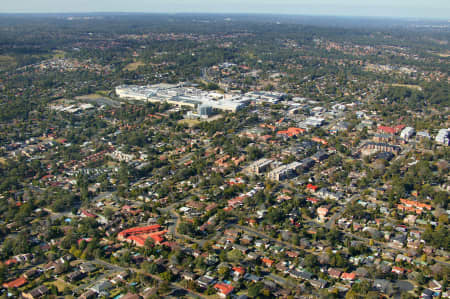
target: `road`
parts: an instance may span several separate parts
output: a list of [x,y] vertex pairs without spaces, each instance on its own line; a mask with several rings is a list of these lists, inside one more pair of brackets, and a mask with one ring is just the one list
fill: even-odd
[[243,226],[236,224],[231,224],[230,226],[240,229],[248,233],[258,237],[261,238],[270,240],[275,243],[279,245],[281,245],[290,249],[291,250],[301,250],[301,248],[292,244],[282,241],[280,241],[265,234],[265,233]]
[[[94,280],[86,283],[74,289],[74,294],[79,294],[85,291],[99,282],[113,275],[113,274],[127,270],[130,270],[135,272],[152,278],[158,281],[163,282],[163,280],[158,276],[151,274],[147,273],[140,269],[129,267],[124,267],[109,263],[100,259],[96,259],[92,261],[85,261],[94,264],[99,265],[105,268],[109,269],[109,270]],[[175,290],[179,289],[184,291],[190,296],[194,298],[204,298],[201,294],[190,290],[185,288],[181,284],[174,282],[168,284]]]
[[81,294],[89,289],[99,282],[114,274],[116,272],[114,271],[107,271],[98,277],[94,280],[92,280],[79,286],[75,289],[73,291],[74,294]]
[[[201,247],[208,241],[205,239],[196,239],[189,236],[178,233],[178,228],[181,222],[181,217],[177,211],[176,211],[175,207],[186,202],[189,199],[188,198],[175,202],[168,206],[157,208],[163,214],[169,214],[172,221],[168,226],[168,230],[175,238],[194,243],[197,243]],[[106,197],[110,196],[109,193],[105,193],[102,197]],[[133,202],[139,204],[138,200]]]
[[114,194],[111,192],[103,192],[101,193],[95,197],[94,196],[93,201],[98,202],[96,201],[101,201],[108,198],[112,196]]
[[297,287],[297,285],[286,279],[272,273],[269,274],[265,276],[268,277],[277,283],[283,286],[287,286],[291,288],[293,288]]
[[180,201],[179,201],[164,208],[159,208],[160,213],[161,212],[168,213],[175,222],[169,225],[168,228],[169,232],[176,238],[181,239],[195,243],[202,247],[207,240],[201,239],[200,240],[192,238],[192,237],[178,233],[178,228],[181,221],[181,218],[177,211],[176,211],[174,207],[180,203],[184,203],[187,199],[184,200]]
[[325,223],[325,227],[328,229],[330,229],[334,227],[337,219],[340,218],[344,211],[344,208],[341,207],[338,212],[334,213],[332,217]]
[[[180,215],[175,211],[174,206],[180,202],[171,205],[165,208],[160,208],[159,210],[170,214],[173,219],[176,219],[175,223],[169,226],[169,230],[175,238],[191,241],[196,243],[203,247],[206,240],[197,240],[185,235],[180,234],[177,232],[180,221]],[[293,250],[301,250],[301,248],[289,243],[275,239],[260,231],[236,224],[230,224],[226,226],[231,226],[235,227],[259,237],[268,239],[277,244],[284,246]],[[374,244],[382,248],[404,253],[406,254],[408,250],[401,248],[397,248],[387,243],[382,242],[367,238],[356,235],[350,232],[339,230],[342,233],[347,236],[364,242],[367,244],[372,240]],[[340,207],[340,210],[336,213],[324,224],[313,221],[309,221],[308,224],[315,226],[324,227],[328,229],[334,227],[336,220],[341,217],[342,213],[345,211],[344,207]],[[450,266],[450,263],[445,262],[432,258],[433,261],[445,265]],[[354,201],[359,195],[355,195],[349,200]]]
[[[204,299],[203,295],[199,293],[195,292],[185,288],[180,284],[176,282],[169,283],[169,285],[176,290],[179,289],[184,291],[190,296],[194,298],[197,298]],[[141,274],[152,278],[161,282],[163,282],[163,280],[159,277],[158,276],[143,272],[143,271],[139,269],[129,268],[136,272]]]
[[[292,250],[302,250],[297,246],[281,241],[280,241],[269,236],[262,232],[239,225],[233,224],[229,226],[231,226],[242,230],[248,233],[258,237],[263,238],[270,240],[276,244],[284,246]],[[292,284],[291,282],[277,275],[271,273],[266,276],[270,278],[277,283],[283,285],[290,287]],[[410,291],[414,289],[414,285],[407,281],[398,281],[396,284],[402,292],[406,292]],[[376,245],[385,248],[398,250],[402,252],[406,253],[406,250],[394,248],[390,247],[389,244],[381,243],[383,242],[374,241]],[[356,239],[369,243],[369,239],[355,235],[351,233],[343,232],[345,234]],[[304,250],[311,254],[319,254],[310,250]],[[316,224],[320,226],[325,226],[311,221],[310,224]],[[449,265],[448,263],[440,262],[440,263]]]
[[180,165],[182,165],[190,160],[191,160],[194,155],[194,153],[188,153],[188,154],[184,156],[184,157],[179,160],[177,164]]
[[406,280],[398,280],[395,284],[395,286],[397,286],[400,292],[403,293],[412,291],[414,289],[414,285],[410,282]]
[[75,215],[70,212],[54,212],[50,209],[46,208],[43,208],[43,210],[50,214],[50,218],[51,220],[55,220],[63,218],[69,218],[74,216]]
[[[324,226],[329,230],[330,229],[334,227],[337,219],[339,219],[344,212],[345,211],[345,207],[344,206],[340,206],[338,212],[334,213],[332,217],[326,222]],[[360,195],[358,194],[354,194],[347,202],[347,204],[349,204],[353,203],[356,199],[360,197]]]
[[[394,246],[393,246],[388,243],[382,242],[357,235],[353,233],[341,230],[338,230],[342,233],[347,236],[366,243],[368,245],[371,240],[373,244],[384,249],[392,250],[406,254],[408,254],[408,249],[398,248]],[[449,266],[450,266],[450,263],[437,260],[437,259],[430,257],[434,262]],[[308,224],[322,227],[326,226],[322,224],[314,221],[309,221]]]
[[79,286],[75,289],[73,291],[74,293],[79,294],[87,290],[102,280],[103,280],[117,272],[121,272],[127,269],[119,266],[104,262],[104,261],[96,259],[97,260],[89,261],[85,261],[99,266],[101,266],[108,270],[97,278],[84,284]]
[[[273,238],[262,232],[239,225],[235,224],[230,225],[235,227],[261,238],[265,238],[279,245],[282,245],[292,250],[301,250],[301,248],[292,244],[282,241],[276,240],[278,239]],[[395,247],[387,243],[382,242],[367,238],[356,235],[352,233],[340,230],[340,232],[347,236],[363,242],[367,244],[372,240],[375,246],[385,249],[392,250],[406,254],[409,252],[405,249]],[[430,258],[435,262],[448,266],[450,266],[450,263],[440,261],[434,258]],[[308,224],[323,227],[326,225],[312,221],[309,221]],[[311,253],[313,252],[307,251]]]
[[[352,233],[340,230],[340,232],[348,236],[358,240],[361,241],[365,242],[367,245],[372,240],[373,244],[384,249],[392,250],[395,251],[403,253],[407,255],[409,250],[401,248],[398,248],[387,243],[359,236]],[[437,260],[437,259],[430,257],[434,262],[449,266],[450,266],[450,263],[445,262]],[[317,223],[317,225],[321,225],[319,224]]]

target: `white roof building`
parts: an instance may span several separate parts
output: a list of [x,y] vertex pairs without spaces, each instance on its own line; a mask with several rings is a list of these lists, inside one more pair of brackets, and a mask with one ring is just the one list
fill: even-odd
[[406,127],[401,131],[400,136],[401,138],[406,139],[407,139],[411,138],[414,134],[415,133],[415,129],[411,127]]
[[450,141],[450,128],[448,129],[440,129],[435,139],[436,141],[437,142],[445,145],[449,145]]
[[122,98],[147,101],[152,102],[167,102],[167,103],[179,106],[186,106],[194,108],[200,106],[205,105],[224,111],[236,112],[246,106],[250,102],[249,98],[238,96],[233,96],[225,94],[220,94],[216,92],[208,92],[192,87],[184,87],[180,85],[160,84],[148,86],[125,85],[117,86],[115,90],[117,95]]

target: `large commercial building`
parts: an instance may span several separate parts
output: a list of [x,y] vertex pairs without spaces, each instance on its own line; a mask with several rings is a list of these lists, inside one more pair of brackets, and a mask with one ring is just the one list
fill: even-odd
[[399,146],[388,144],[386,143],[368,142],[361,147],[361,152],[365,155],[369,155],[378,152],[390,152],[396,155],[400,153],[401,149]]
[[161,226],[157,224],[144,227],[137,227],[124,230],[119,233],[117,237],[119,241],[125,241],[134,245],[141,247],[145,246],[146,239],[150,239],[156,244],[161,244],[164,240],[164,235],[168,231],[161,230]]
[[194,87],[186,87],[179,84],[175,85],[171,84],[159,84],[147,86],[125,85],[117,86],[115,89],[116,95],[122,98],[136,100],[140,100],[150,102],[166,102],[173,105],[190,107],[195,109],[199,107],[209,107],[224,111],[235,112],[243,108],[250,102],[249,98],[238,95],[225,94],[221,94],[214,92],[203,91]]
[[282,98],[286,96],[286,94],[275,92],[258,91],[254,91],[246,94],[246,96],[250,97],[254,102],[259,103],[266,103],[277,104]]
[[303,164],[300,162],[292,162],[292,163],[285,165],[280,166],[271,171],[267,174],[268,179],[273,180],[280,181],[291,178],[291,177],[296,176],[296,172],[300,169],[302,169]]
[[197,113],[201,116],[210,116],[212,113],[212,107],[208,105],[203,104],[198,107],[197,108]]
[[406,140],[410,139],[415,133],[415,129],[411,127],[407,127],[403,129],[400,134],[400,137]]
[[273,162],[273,160],[264,158],[254,162],[246,168],[246,172],[252,174],[256,174],[258,175],[268,170],[270,166]]
[[317,117],[310,117],[305,120],[299,123],[299,127],[303,128],[318,127],[322,126],[324,124],[325,120],[325,119]]
[[440,129],[438,133],[435,140],[436,140],[436,142],[443,144],[448,146],[450,143],[450,129]]

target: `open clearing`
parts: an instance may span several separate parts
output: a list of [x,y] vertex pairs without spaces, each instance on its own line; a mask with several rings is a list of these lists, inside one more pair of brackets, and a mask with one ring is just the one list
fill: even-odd
[[66,54],[64,51],[60,50],[54,50],[53,53],[53,59],[61,59],[65,58],[65,54]]
[[216,115],[215,115],[206,119],[183,119],[178,121],[179,124],[186,124],[190,127],[194,126],[204,121],[209,122],[210,122],[223,118],[223,116],[222,114],[218,114]]
[[76,100],[85,101],[92,104],[96,104],[110,106],[116,107],[120,106],[120,102],[113,100],[105,96],[98,94],[88,94],[90,95],[79,96],[75,98]]
[[124,67],[124,70],[129,71],[134,71],[138,69],[138,67],[142,66],[146,66],[144,65],[146,64],[140,61],[135,62],[131,63]]
[[0,68],[7,68],[16,66],[16,62],[14,58],[14,57],[6,55],[0,55]]
[[439,57],[446,58],[450,57],[450,52],[446,52],[448,53],[439,53],[435,54],[439,56]]
[[185,124],[189,126],[190,127],[192,127],[196,125],[201,123],[201,121],[200,120],[192,119],[181,119],[183,120],[179,120],[178,123],[183,124]]
[[95,93],[90,94],[81,96],[78,96],[74,99],[81,100],[91,100],[98,99],[106,97],[105,96]]
[[65,282],[60,279],[57,279],[50,284],[52,284],[57,288],[59,292],[63,292],[65,288],[67,288],[72,289],[72,285],[69,284]]
[[422,88],[418,85],[401,84],[392,84],[389,86],[396,87],[403,87],[412,89],[420,91],[422,91]]

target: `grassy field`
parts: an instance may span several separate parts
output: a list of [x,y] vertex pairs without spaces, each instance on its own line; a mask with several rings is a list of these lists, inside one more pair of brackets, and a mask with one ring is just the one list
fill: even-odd
[[190,119],[182,119],[184,120],[179,120],[178,123],[181,124],[186,124],[190,127],[192,127],[202,122],[200,120]]
[[109,95],[110,91],[106,90],[102,90],[104,91],[96,91],[96,95],[97,94],[103,97],[109,97]]
[[440,56],[438,57],[446,58],[450,57],[450,52],[446,52],[448,53],[436,53],[436,55]]
[[220,119],[224,117],[225,116],[221,114],[217,114],[217,115],[210,117],[206,120],[209,122],[214,121]]
[[389,86],[396,87],[403,87],[412,89],[420,91],[422,91],[422,88],[421,87],[417,85],[401,84],[392,84]]
[[131,63],[126,66],[125,66],[124,70],[129,71],[134,71],[138,69],[138,67],[143,66],[145,66],[145,63],[138,61]]
[[70,289],[72,289],[72,285],[65,282],[59,279],[56,280],[51,283],[52,284],[58,289],[59,292],[65,291],[64,290],[67,286]]
[[117,162],[109,161],[106,163],[108,167],[116,167],[117,166]]
[[14,57],[6,55],[0,55],[0,68],[7,68],[16,66],[16,62],[14,58]]
[[112,106],[116,107],[120,106],[120,102],[112,99],[107,96],[103,95],[108,93],[105,91],[99,91],[99,92],[91,94],[76,97],[75,99],[79,101],[85,101],[92,104],[104,105],[108,106]]
[[65,52],[61,50],[54,50],[53,53],[53,59],[61,59],[65,57]]
[[98,93],[92,93],[94,94],[90,94],[81,96],[78,96],[74,99],[81,100],[93,100],[98,99],[106,97],[105,96]]
[[183,119],[178,121],[179,124],[186,124],[190,127],[192,127],[202,122],[203,121],[210,122],[223,118],[223,116],[222,114],[218,114],[203,120],[195,119]]

